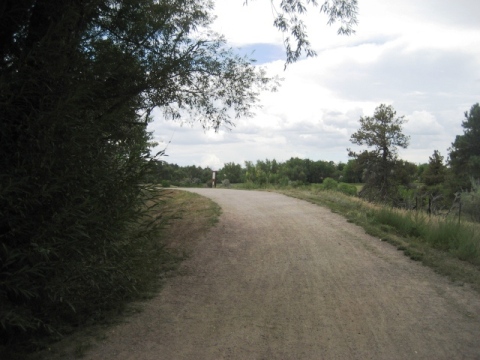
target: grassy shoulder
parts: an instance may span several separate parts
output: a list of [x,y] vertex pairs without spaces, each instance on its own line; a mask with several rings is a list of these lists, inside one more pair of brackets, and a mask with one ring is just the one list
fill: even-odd
[[430,217],[424,213],[409,211],[402,211],[365,202],[358,198],[345,195],[335,191],[319,191],[318,189],[298,188],[296,189],[275,189],[271,190],[329,208],[334,212],[346,217],[348,221],[352,222],[364,228],[366,232],[391,244],[410,258],[432,268],[437,272],[448,277],[457,284],[469,283],[475,290],[480,292],[480,225],[465,222],[459,223],[455,220]]
[[133,244],[132,252],[133,260],[127,276],[136,279],[136,292],[130,296],[123,299],[112,299],[111,311],[105,312],[101,316],[91,319],[77,328],[68,330],[55,342],[43,339],[38,345],[42,350],[27,354],[20,351],[6,353],[6,358],[13,359],[41,360],[46,359],[58,360],[68,358],[79,358],[94,344],[105,339],[105,333],[109,326],[124,321],[129,316],[142,311],[144,302],[158,294],[166,280],[170,277],[175,275],[180,263],[187,258],[198,240],[212,226],[217,222],[221,211],[220,207],[210,199],[186,191],[166,189],[160,193],[159,198],[152,201],[160,206],[152,207],[152,216],[162,223],[158,235],[154,238],[147,238],[137,244]]

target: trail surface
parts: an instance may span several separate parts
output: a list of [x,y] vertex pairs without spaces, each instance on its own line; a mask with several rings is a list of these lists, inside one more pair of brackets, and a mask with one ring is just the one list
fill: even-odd
[[218,189],[189,190],[214,199],[223,209],[219,223],[195,245],[190,258],[182,264],[181,275],[169,279],[161,293],[147,304],[144,311],[110,330],[108,338],[87,354],[86,359],[144,360],[154,359],[402,359],[480,359],[480,296],[466,286],[455,285],[422,265],[409,259],[390,245],[368,235],[360,228],[324,208],[275,193]]

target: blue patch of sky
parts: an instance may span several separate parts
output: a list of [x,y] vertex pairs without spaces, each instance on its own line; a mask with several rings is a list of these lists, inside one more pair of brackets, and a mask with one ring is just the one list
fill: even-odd
[[257,44],[252,44],[233,49],[240,55],[256,60],[256,64],[263,64],[279,60],[285,61],[286,59],[285,50],[282,46],[270,44],[263,44],[261,43]]

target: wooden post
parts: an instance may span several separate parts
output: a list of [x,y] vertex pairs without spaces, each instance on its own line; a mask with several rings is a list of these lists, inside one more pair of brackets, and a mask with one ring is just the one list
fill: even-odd
[[216,188],[216,171],[213,171],[212,174],[212,188]]
[[460,199],[459,204],[459,212],[458,219],[458,223],[460,226],[461,218],[462,203]]

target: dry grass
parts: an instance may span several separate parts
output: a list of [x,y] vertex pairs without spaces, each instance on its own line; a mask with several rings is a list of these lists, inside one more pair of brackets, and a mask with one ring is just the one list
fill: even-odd
[[221,212],[220,207],[215,203],[209,199],[194,193],[178,190],[165,190],[165,194],[168,200],[161,209],[170,214],[170,220],[162,233],[162,237],[168,248],[184,251],[188,251],[195,243],[210,227],[216,223]]

